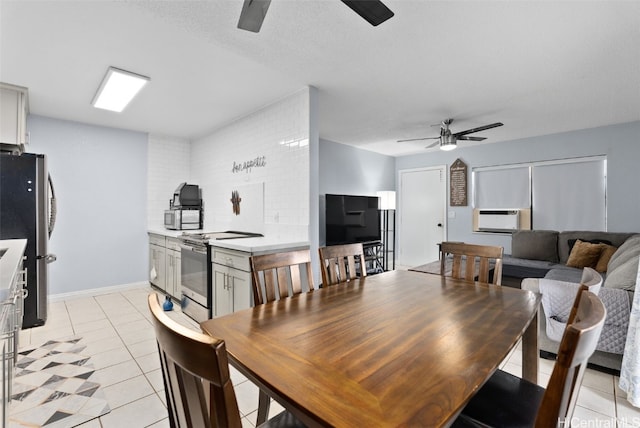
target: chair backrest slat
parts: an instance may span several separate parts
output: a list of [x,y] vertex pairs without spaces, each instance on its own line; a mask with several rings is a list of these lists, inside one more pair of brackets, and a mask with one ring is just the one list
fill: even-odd
[[606,315],[606,310],[601,300],[594,294],[588,291],[580,291],[576,299],[577,309],[572,323],[567,324],[558,352],[558,357],[539,409],[535,425],[538,428],[554,426],[569,426],[572,418],[579,390],[589,358],[595,351],[598,343]]
[[[475,281],[477,275],[477,281],[488,283],[489,281],[491,266],[491,261],[493,261],[493,283],[497,285],[501,285],[502,269],[503,248],[498,246],[488,246],[471,244],[454,242],[442,242],[440,260],[441,264],[440,275],[445,275],[447,268],[447,255],[452,255],[452,266],[451,277],[459,279],[464,279],[468,281]],[[476,274],[476,265],[478,265],[478,269]],[[479,260],[478,264],[475,260]]]
[[308,249],[254,256],[250,258],[252,274],[252,286],[255,305],[261,304],[302,293],[304,289],[304,281],[309,290],[314,289],[313,273],[312,275],[310,253]]
[[[359,276],[363,277],[366,276],[366,266],[363,246],[360,242],[355,244],[351,244],[328,246],[319,248],[319,254],[321,265],[321,269],[323,286],[327,286],[351,280]],[[357,263],[360,267],[359,272],[356,266]]]
[[189,329],[179,324],[167,316],[161,308],[157,293],[151,293],[148,297],[148,303],[156,336],[171,426],[176,427],[212,427],[223,426],[233,428],[241,428],[241,421],[235,394],[229,372],[227,352],[224,341]]

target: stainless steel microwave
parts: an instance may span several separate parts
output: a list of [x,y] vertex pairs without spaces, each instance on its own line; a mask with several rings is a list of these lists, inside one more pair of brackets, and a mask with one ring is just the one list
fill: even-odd
[[177,230],[191,230],[200,229],[201,225],[201,211],[198,209],[189,210],[179,209],[174,210],[165,210],[164,215],[164,224],[166,229]]

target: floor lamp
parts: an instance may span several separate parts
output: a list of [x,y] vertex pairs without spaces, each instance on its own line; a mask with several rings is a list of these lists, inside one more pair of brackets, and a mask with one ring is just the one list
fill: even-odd
[[378,191],[377,195],[379,199],[379,208],[381,212],[381,226],[383,250],[383,267],[385,271],[391,270],[395,270],[395,219],[396,197],[395,191]]

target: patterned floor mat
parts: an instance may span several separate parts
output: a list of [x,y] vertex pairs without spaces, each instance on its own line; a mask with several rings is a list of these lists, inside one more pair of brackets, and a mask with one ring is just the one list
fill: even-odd
[[90,358],[81,354],[86,345],[77,344],[82,338],[74,337],[60,340],[51,340],[40,346],[19,352],[11,394],[12,401],[10,405],[9,427],[73,427],[105,414],[111,411],[99,383],[86,380],[94,373]]

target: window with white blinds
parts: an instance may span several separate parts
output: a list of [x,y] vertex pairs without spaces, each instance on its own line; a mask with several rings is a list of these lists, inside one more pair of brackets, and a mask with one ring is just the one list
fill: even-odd
[[535,166],[532,172],[532,220],[534,229],[606,231],[606,161],[601,159],[558,163]]
[[530,208],[531,204],[530,187],[530,166],[517,166],[517,167],[485,169],[474,171],[474,184],[475,208],[490,209],[519,209]]
[[493,167],[473,168],[473,193],[474,209],[532,209],[532,229],[571,230],[606,230],[606,156],[581,158]]

